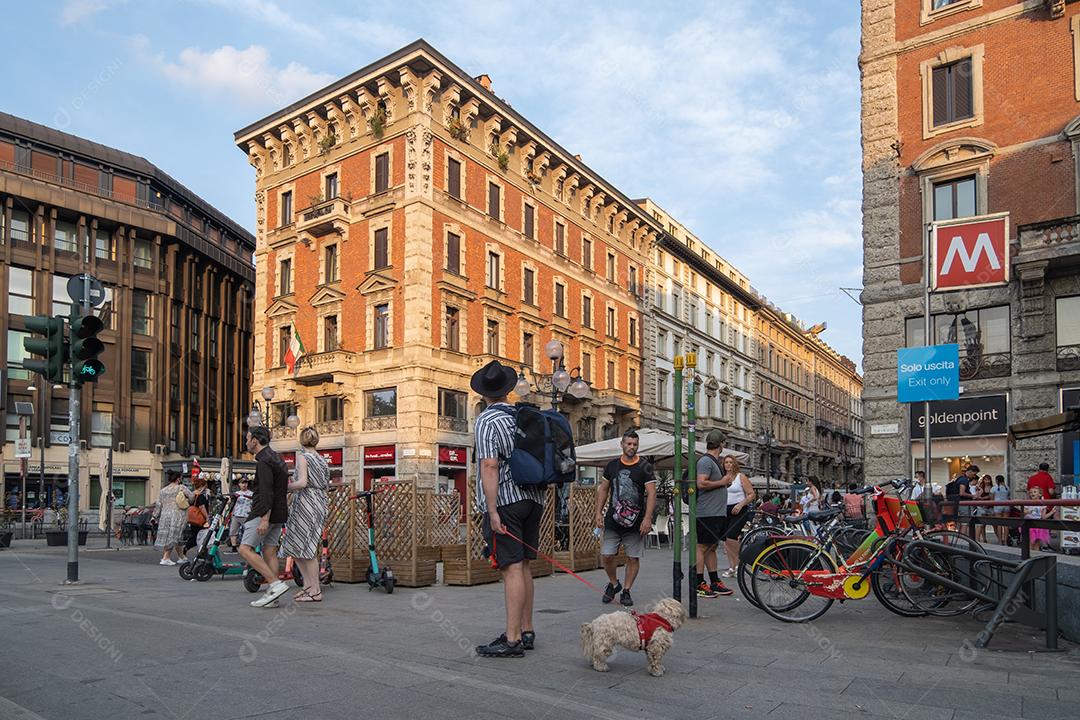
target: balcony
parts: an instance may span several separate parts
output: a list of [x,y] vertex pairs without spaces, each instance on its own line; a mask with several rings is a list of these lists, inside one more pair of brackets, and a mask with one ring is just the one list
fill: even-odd
[[1068,372],[1080,370],[1080,345],[1069,345],[1057,347],[1056,364],[1056,368],[1058,372]]
[[631,392],[609,388],[595,391],[593,405],[599,409],[608,408],[615,414],[625,414],[640,411],[641,399]]
[[999,378],[1008,378],[1011,374],[1011,353],[976,354],[968,354],[961,357],[959,377],[961,381]]
[[380,416],[376,417],[364,417],[362,426],[364,431],[393,430],[397,428],[396,416]]
[[296,439],[297,434],[297,430],[285,425],[278,425],[280,426],[275,426],[270,429],[271,437],[273,439]]
[[305,354],[298,359],[294,378],[297,383],[304,385],[311,385],[333,381],[333,376],[339,373],[354,374],[360,371],[360,356],[356,353],[339,349],[327,352]]
[[1076,264],[1080,251],[1080,216],[1073,216],[1021,226],[1017,228],[1020,251],[1013,262],[1020,263],[1042,260],[1049,261],[1051,266]]
[[438,429],[441,430],[465,434],[469,431],[467,419],[445,416],[438,416]]
[[315,237],[320,237],[332,233],[344,234],[347,230],[350,219],[350,203],[342,197],[337,197],[312,206],[299,213],[296,223],[296,229],[298,233],[307,233]]
[[344,430],[344,425],[342,420],[338,420],[334,421],[331,421],[316,423],[315,427],[320,436],[339,435],[343,434]]

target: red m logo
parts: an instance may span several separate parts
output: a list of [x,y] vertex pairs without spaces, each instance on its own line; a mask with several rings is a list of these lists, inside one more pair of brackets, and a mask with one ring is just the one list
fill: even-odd
[[968,218],[959,221],[947,221],[934,224],[932,234],[933,281],[932,288],[937,291],[1002,284],[1007,284],[1009,255],[1008,236],[1008,213]]

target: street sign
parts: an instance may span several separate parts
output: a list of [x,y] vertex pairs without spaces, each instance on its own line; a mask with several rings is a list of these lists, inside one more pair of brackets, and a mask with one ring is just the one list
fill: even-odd
[[66,445],[71,443],[71,436],[68,432],[51,431],[50,436],[50,443],[57,445]]
[[954,400],[959,398],[959,345],[954,344],[923,347],[901,348],[897,351],[898,367],[897,400],[903,403],[942,400]]
[[91,307],[98,307],[105,301],[105,292],[102,283],[95,277],[85,274],[72,276],[68,279],[67,286],[67,291],[70,299],[76,303],[81,303],[84,296],[84,284],[89,283],[89,298]]
[[937,222],[933,224],[931,247],[933,274],[932,290],[943,291],[1008,284],[1009,275],[1009,213],[989,215]]
[[28,458],[32,457],[32,446],[30,438],[16,438],[15,443],[15,458]]

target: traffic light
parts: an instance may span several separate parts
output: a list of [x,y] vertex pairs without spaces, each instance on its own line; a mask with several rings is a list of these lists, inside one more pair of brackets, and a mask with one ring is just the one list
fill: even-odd
[[105,366],[96,357],[104,351],[104,344],[96,336],[104,327],[102,321],[92,314],[83,316],[73,314],[71,320],[71,349],[73,378],[79,383],[88,382],[95,382],[105,371]]
[[28,359],[23,361],[23,368],[41,375],[50,382],[57,383],[63,382],[63,372],[65,363],[64,320],[62,316],[52,317],[42,315],[38,316],[22,316],[26,330],[35,335],[40,335],[41,338],[29,337],[23,339],[23,346],[26,352],[39,356],[43,359]]

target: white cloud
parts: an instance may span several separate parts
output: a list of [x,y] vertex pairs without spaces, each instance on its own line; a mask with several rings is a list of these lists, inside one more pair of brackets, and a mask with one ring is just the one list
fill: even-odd
[[66,0],[61,8],[60,17],[61,24],[66,25],[76,24],[92,16],[109,9],[114,5],[121,4],[127,0]]
[[175,61],[168,61],[161,54],[154,59],[160,72],[168,79],[179,86],[199,93],[210,99],[227,101],[235,105],[277,108],[293,102],[336,79],[334,75],[315,72],[294,61],[281,68],[271,63],[269,50],[256,44],[242,50],[227,45],[208,52],[194,46],[182,50]]
[[302,36],[311,40],[320,41],[324,39],[324,34],[319,28],[296,18],[271,0],[204,0],[212,4],[242,14],[250,18],[285,32]]

